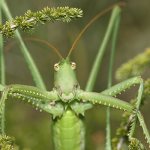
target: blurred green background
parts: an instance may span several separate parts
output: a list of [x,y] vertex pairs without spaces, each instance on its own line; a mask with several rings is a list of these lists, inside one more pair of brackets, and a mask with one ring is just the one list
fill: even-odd
[[[84,17],[67,24],[65,23],[48,23],[44,25],[40,25],[31,33],[22,33],[24,38],[31,37],[35,37],[46,40],[55,45],[59,49],[63,56],[66,56],[69,49],[75,38],[81,30],[92,17],[105,8],[116,1],[114,0],[81,0],[83,1],[75,0],[11,0],[7,0],[8,5],[12,13],[13,17],[22,15],[29,9],[36,11],[41,9],[47,6],[51,7],[60,6],[64,6],[77,7],[82,9],[84,13]],[[7,118],[6,122],[8,135],[16,136],[16,142],[22,150],[24,148],[27,150],[47,150],[52,149],[51,119],[50,115],[43,112],[41,113],[35,110],[29,105],[11,100],[13,101],[7,101],[6,111]],[[149,8],[150,4],[149,0],[138,1],[136,0],[127,1],[127,6],[123,9],[117,45],[117,53],[115,57],[114,73],[119,66],[124,62],[133,57],[137,54],[143,51],[150,46],[150,10]],[[109,14],[104,17],[93,24],[87,31],[81,39],[77,47],[70,57],[77,63],[77,74],[80,85],[82,89],[85,87],[93,61],[103,38],[108,22],[110,14]],[[12,39],[5,39],[5,51],[6,73],[6,83],[10,84],[14,83],[30,85],[34,85],[32,78],[20,51],[17,43],[12,45],[16,40],[11,38]],[[106,108],[102,106],[97,106],[87,112],[85,120],[87,131],[87,150],[100,149],[104,149],[105,135],[105,112]],[[53,89],[53,64],[59,61],[57,56],[48,48],[40,43],[30,42],[32,41],[25,41],[42,75],[48,90]],[[94,90],[97,91],[101,91],[106,88],[109,56],[109,46],[104,58],[102,68],[100,69],[98,78]],[[121,112],[117,110],[111,109],[112,119],[111,117],[112,125],[112,132],[114,133],[121,119]],[[148,116],[149,112],[150,102],[147,102],[142,110],[148,127],[150,130],[150,121]],[[137,89],[133,91],[129,90],[120,98],[125,100],[129,100],[129,98],[134,97],[133,93],[137,91]],[[140,128],[138,135],[143,140],[143,135]],[[113,84],[118,83],[113,76]],[[148,77],[150,74],[147,73],[144,78]],[[5,16],[4,21],[5,23]]]

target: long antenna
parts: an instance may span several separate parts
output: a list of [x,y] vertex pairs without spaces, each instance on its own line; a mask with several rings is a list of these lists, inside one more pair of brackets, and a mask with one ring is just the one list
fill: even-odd
[[25,40],[36,41],[36,42],[40,42],[44,44],[53,49],[54,52],[58,55],[60,59],[64,59],[63,58],[61,54],[58,49],[47,41],[40,39],[33,37],[35,38],[25,38]]
[[81,31],[76,38],[71,47],[67,56],[68,58],[76,46],[79,40],[83,34],[92,23],[93,23],[99,18],[103,16],[107,13],[115,7],[113,6],[118,6],[116,5],[121,6],[125,6],[126,3],[124,2],[120,2],[116,3],[110,6],[106,9],[103,11],[99,13],[88,22],[87,24]]
[[[53,49],[54,52],[58,55],[60,59],[63,59],[63,57],[57,48],[51,44],[47,41],[37,38],[33,37],[29,38],[23,38],[25,42],[26,41],[33,41],[40,42],[46,45],[50,48]],[[10,48],[11,50],[11,46],[12,48],[16,42],[17,41],[14,41],[12,42],[5,47],[5,49],[7,52]]]

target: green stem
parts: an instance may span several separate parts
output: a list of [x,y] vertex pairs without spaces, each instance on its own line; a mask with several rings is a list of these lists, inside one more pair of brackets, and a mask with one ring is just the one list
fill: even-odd
[[[0,83],[4,85],[5,85],[5,69],[4,56],[4,52],[3,49],[4,51],[3,44],[3,37],[4,36],[0,35]],[[1,116],[0,121],[0,134],[5,134],[5,104],[3,104],[3,107],[0,113]],[[4,1],[0,1],[0,23],[2,23],[2,11],[1,6],[3,2]]]
[[116,48],[116,43],[118,32],[120,20],[120,15],[119,13],[117,18],[116,19],[116,23],[115,21],[114,28],[112,38],[112,45],[110,59],[109,65],[108,80],[108,88],[112,86],[112,79],[113,67],[115,54]]
[[[114,59],[116,48],[116,43],[119,26],[120,20],[120,14],[118,14],[117,18],[116,16],[116,21],[114,25],[114,28],[112,38],[112,45],[110,59],[109,65],[108,80],[108,87],[109,89],[112,85],[112,77],[113,69]],[[111,132],[110,117],[110,109],[108,106],[106,113],[106,150],[110,150],[112,149],[111,146]]]
[[96,59],[95,59],[93,67],[90,74],[88,82],[86,86],[86,91],[92,91],[93,88],[95,84],[98,72],[98,71],[100,68],[103,56],[106,49],[107,44],[110,38],[110,36],[112,32],[115,20],[116,20],[116,16],[120,13],[120,9],[117,5],[113,10],[108,26],[103,40],[98,52]]
[[[20,44],[20,48],[23,54],[27,64],[28,64],[28,67],[32,75],[34,81],[37,87],[38,87],[45,90],[46,88],[41,76],[38,69],[35,64],[35,63],[32,58],[24,42],[23,41],[23,40],[18,30],[16,30],[15,34],[17,39]],[[4,12],[7,17],[7,18],[11,20],[12,18],[11,14],[7,5],[5,1],[2,4],[2,8]]]
[[[106,49],[107,44],[110,38],[110,36],[112,32],[114,25],[115,27],[113,37],[112,47],[111,58],[109,66],[108,84],[108,86],[111,86],[112,80],[112,67],[114,58],[115,44],[116,37],[117,31],[117,24],[119,24],[119,18],[116,24],[116,19],[119,15],[121,10],[117,5],[113,10],[112,13],[107,29],[102,43],[99,49],[98,54],[96,58],[92,69],[90,74],[88,82],[86,86],[86,91],[92,91],[93,88],[95,84],[96,78],[98,74],[98,70],[100,69],[103,56]],[[110,119],[110,111],[108,107],[106,117],[106,148],[107,150],[111,150],[111,142]],[[91,105],[93,104],[88,104]]]
[[[4,58],[3,45],[3,37],[1,33],[0,36],[0,82],[1,84],[5,84],[5,69]],[[1,9],[2,1],[0,1],[0,24],[2,21],[2,13]]]

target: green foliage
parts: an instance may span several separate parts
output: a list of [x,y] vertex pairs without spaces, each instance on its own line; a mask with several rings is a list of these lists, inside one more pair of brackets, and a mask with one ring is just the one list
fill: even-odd
[[[140,54],[136,56],[130,60],[119,67],[116,73],[116,78],[119,80],[123,80],[128,78],[131,77],[138,75],[142,75],[146,70],[147,69],[149,69],[150,65],[150,48],[147,49],[147,50]],[[149,98],[150,96],[150,78],[149,78],[144,81],[144,89],[142,97],[142,105],[145,101],[145,100]]]
[[16,18],[10,21],[7,21],[4,25],[0,25],[0,34],[1,32],[4,36],[9,37],[14,35],[14,31],[18,28],[20,27],[23,31],[30,30],[34,28],[37,23],[39,23],[43,24],[49,21],[53,22],[56,21],[69,22],[73,19],[82,17],[83,13],[81,9],[75,8],[63,7],[51,8],[47,7],[40,11],[34,12],[33,12],[30,10],[27,11],[24,15],[25,16],[14,17]]
[[120,66],[116,73],[116,79],[121,80],[123,80],[133,76],[141,75],[145,70],[146,68],[150,66],[150,49],[147,49],[146,51],[136,56],[127,62]]
[[[131,119],[133,118],[129,112],[124,112],[122,116],[122,120],[120,124],[119,128],[117,128],[115,135],[115,136],[112,140],[112,146],[114,150],[115,150],[118,145],[128,145],[129,143],[128,134],[130,131],[130,127],[131,127],[133,122],[135,122]],[[143,106],[145,101],[150,97],[150,79],[149,79],[145,81],[144,84],[144,89],[142,97],[142,101],[140,107],[142,107]],[[136,99],[133,99],[129,102],[133,105],[135,105],[136,101]],[[137,144],[137,139],[135,140],[134,138],[132,142],[131,142],[132,144],[136,142]]]
[[17,146],[15,145],[15,141],[14,137],[12,137],[5,135],[0,135],[0,149],[3,150],[19,150]]
[[130,113],[126,112],[125,111],[124,116],[119,128],[117,129],[115,137],[112,139],[112,148],[115,150],[116,149],[119,144],[120,146],[120,142],[121,144],[124,143],[128,143],[128,136],[127,135],[129,131],[128,124],[126,122],[126,118],[128,121],[129,114]]
[[150,97],[150,78],[149,78],[145,81],[144,86],[144,90],[142,98],[142,100],[143,98],[142,103],[144,103],[144,101],[149,99]]
[[137,139],[136,138],[132,138],[130,139],[129,150],[146,150],[142,143]]
[[[119,68],[116,73],[116,78],[119,80],[123,80],[133,76],[140,75],[142,75],[147,68],[149,67],[150,63],[150,49],[147,49],[146,51],[136,56],[130,60],[119,67]],[[130,114],[127,112],[125,112],[122,117],[123,118],[121,123],[119,127],[116,131],[116,135],[115,136],[112,140],[113,147],[114,149],[119,145],[121,140],[124,139],[123,141],[127,146],[129,142],[128,135],[129,131]],[[142,101],[140,107],[143,106],[145,101],[150,98],[150,79],[148,78],[144,83],[144,89],[142,97]],[[129,149],[132,150],[143,150],[145,149],[141,142],[134,138],[130,139]],[[130,104],[135,104],[136,102],[135,98],[134,100],[131,100]],[[146,134],[145,137],[147,140]]]
[[[119,144],[121,148],[124,144],[124,147],[126,144],[126,147],[129,143],[128,134],[130,132],[130,128],[132,123],[133,122],[131,116],[130,118],[131,114],[128,112],[124,112],[122,117],[122,121],[119,127],[116,131],[116,135],[115,136],[112,140],[112,146],[113,150],[117,149],[117,148]],[[131,104],[132,102],[132,104],[135,103],[135,100],[132,100]]]

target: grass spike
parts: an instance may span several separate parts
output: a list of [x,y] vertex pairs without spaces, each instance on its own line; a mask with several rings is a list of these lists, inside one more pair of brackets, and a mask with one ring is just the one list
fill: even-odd
[[127,62],[120,66],[116,73],[116,79],[121,80],[123,80],[133,76],[141,75],[145,70],[148,66],[149,68],[150,60],[150,48],[147,49],[142,53],[136,56]]
[[3,150],[19,150],[18,146],[15,144],[15,139],[16,138],[5,135],[0,135],[0,149]]
[[0,33],[7,37],[10,37],[14,35],[14,31],[19,28],[23,30],[24,31],[30,30],[34,28],[38,23],[44,24],[51,21],[52,22],[56,21],[69,22],[74,19],[82,17],[83,13],[81,9],[75,8],[63,7],[51,8],[47,7],[40,11],[34,12],[33,12],[30,10],[29,10],[22,16],[16,17],[10,21],[7,21],[4,25],[0,25]]
[[128,146],[129,150],[146,150],[146,149],[142,143],[137,139],[135,138],[131,138],[129,144],[129,148]]

